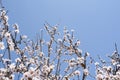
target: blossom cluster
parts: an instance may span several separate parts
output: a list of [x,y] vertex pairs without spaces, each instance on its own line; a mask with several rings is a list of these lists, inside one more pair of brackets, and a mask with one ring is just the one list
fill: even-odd
[[[3,53],[0,53],[0,80],[16,80],[14,79],[21,80],[59,80],[78,79],[76,78],[80,79],[80,77],[84,76],[84,78],[89,75],[88,67],[87,67],[86,63],[86,59],[89,55],[88,53],[84,54],[86,55],[82,54],[82,50],[79,48],[80,42],[79,40],[75,40],[74,34],[74,30],[70,30],[72,31],[70,32],[65,28],[64,27],[63,34],[60,34],[58,31],[58,26],[54,26],[52,27],[47,24],[44,25],[47,32],[46,36],[49,36],[48,42],[47,40],[44,40],[43,31],[44,30],[41,30],[40,35],[36,37],[38,39],[35,41],[31,40],[25,35],[21,35],[20,33],[18,24],[16,23],[11,26],[10,26],[8,22],[9,18],[7,15],[7,11],[3,8],[2,7],[0,18],[1,22],[0,27],[0,51]],[[67,57],[68,60],[67,61],[65,57]],[[62,67],[63,65],[64,67],[64,68]],[[74,59],[73,57],[74,55]]]
[[120,80],[120,56],[116,50],[112,55],[111,57],[110,55],[110,60],[111,60],[109,64],[106,62],[105,61],[105,60],[100,59],[102,63],[102,65],[101,65],[97,62],[95,62],[96,68],[96,80]]
[[[7,12],[3,7],[0,11],[0,80],[86,80],[88,76],[91,76],[90,67],[90,66],[94,60],[89,56],[91,55],[87,52],[83,53],[81,49],[79,48],[80,44],[80,40],[76,39],[74,35],[74,31],[73,29],[70,31],[65,27],[62,33],[61,34],[58,30],[58,26],[57,25],[53,26],[50,26],[47,22],[44,26],[45,29],[40,31],[40,35],[37,35],[36,40],[32,40],[27,37],[27,35],[21,35],[20,32],[18,24],[16,23],[11,26],[8,22],[9,18],[7,15]],[[95,79],[98,80],[120,80],[120,57],[118,51],[116,50],[110,58],[111,60],[110,64],[108,64],[100,59],[101,63],[101,65],[99,62],[95,62],[96,70],[96,74]],[[47,34],[43,34],[43,30],[47,32]],[[49,39],[44,39],[45,36],[48,36]],[[89,61],[90,59],[91,63]]]

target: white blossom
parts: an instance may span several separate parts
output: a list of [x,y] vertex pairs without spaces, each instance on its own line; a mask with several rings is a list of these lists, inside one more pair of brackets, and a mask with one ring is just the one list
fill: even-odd
[[21,59],[20,58],[16,58],[15,61],[16,62],[21,62]]
[[80,75],[80,71],[78,70],[77,70],[73,73],[76,75]]
[[4,42],[0,42],[0,48],[1,50],[5,49]]
[[6,15],[6,11],[4,10],[2,10],[1,15],[4,16]]
[[17,23],[16,22],[13,26],[14,29],[18,29],[19,27]]
[[96,80],[103,80],[103,77],[105,77],[101,74],[97,74],[96,76]]
[[13,73],[15,68],[15,63],[10,64],[9,66]]
[[77,49],[79,53],[82,53],[82,50],[78,48]]
[[42,72],[45,74],[47,74],[51,71],[49,67],[46,65],[45,64],[42,68]]
[[10,34],[11,36],[10,32],[6,32],[5,35],[6,38],[10,38]]
[[23,78],[26,80],[30,77],[31,77],[30,73],[29,72],[25,72],[23,75]]
[[68,33],[68,29],[67,31],[66,27],[64,27],[64,33]]
[[5,22],[6,21],[7,22],[9,18],[6,14],[4,17]]
[[77,59],[79,64],[84,63],[84,57],[78,57]]
[[108,66],[107,69],[107,71],[112,71],[112,67],[110,66]]
[[31,61],[29,62],[34,64],[35,60],[34,62],[34,59],[31,58],[30,60]]
[[88,69],[84,69],[83,71],[86,76],[90,74],[89,73]]
[[49,66],[50,70],[53,70],[55,66],[53,65],[51,65]]
[[112,59],[111,61],[113,65],[116,65],[117,64],[116,60]]
[[9,45],[9,47],[10,51],[14,51],[14,43],[13,45]]
[[43,57],[44,53],[43,52],[39,52],[39,56],[42,57]]
[[26,39],[27,37],[27,35],[22,35],[21,37],[22,39]]
[[2,59],[4,63],[9,62],[11,62],[11,60],[6,58],[4,59],[5,58]]
[[18,33],[20,32],[19,29],[16,29],[15,32]]
[[19,27],[17,23],[16,22],[13,26],[13,28],[16,30],[13,30],[17,33],[19,33]]
[[76,44],[77,42],[77,46],[80,45],[80,40],[77,40]]
[[56,30],[58,29],[57,26],[54,26],[53,29]]
[[42,80],[36,77],[33,77],[32,80]]
[[100,64],[97,62],[95,62],[95,66],[98,66]]
[[0,58],[3,57],[3,54],[0,54]]
[[59,37],[58,42],[62,42],[62,38],[61,40]]
[[11,75],[9,80],[14,80],[15,75]]
[[13,45],[14,45],[14,44],[11,38],[8,38],[7,40],[8,44]]
[[86,54],[86,56],[89,56],[90,55],[87,51]]

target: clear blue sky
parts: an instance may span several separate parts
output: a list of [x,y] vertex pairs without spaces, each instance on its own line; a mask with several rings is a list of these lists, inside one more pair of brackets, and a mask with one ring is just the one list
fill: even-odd
[[12,24],[16,22],[20,26],[20,30],[22,34],[26,34],[27,35],[31,38],[33,38],[40,29],[43,28],[43,27],[46,20],[50,25],[60,24],[59,27],[60,31],[65,25],[70,31],[70,29],[74,29],[76,31],[75,34],[78,39],[80,39],[81,43],[81,44],[80,48],[84,51],[88,51],[91,55],[96,56],[96,54],[101,54],[99,55],[105,56],[105,54],[109,54],[113,52],[114,48],[114,43],[116,42],[118,46],[119,52],[120,50],[120,0],[4,0],[4,5],[9,11],[8,16],[9,14],[10,20],[9,19],[10,24]]

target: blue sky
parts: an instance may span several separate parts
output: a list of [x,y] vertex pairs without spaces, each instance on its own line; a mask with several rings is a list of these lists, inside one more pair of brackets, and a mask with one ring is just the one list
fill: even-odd
[[36,33],[40,32],[41,27],[42,29],[46,20],[49,24],[54,25],[59,24],[59,27],[60,31],[65,27],[63,26],[67,26],[68,30],[73,29],[75,30],[75,36],[81,41],[81,45],[80,48],[84,51],[82,52],[88,51],[91,55],[95,57],[98,54],[102,56],[105,56],[105,54],[111,54],[114,50],[114,43],[116,42],[118,46],[119,51],[120,49],[120,36],[119,38],[120,32],[120,0],[4,0],[3,4],[9,12],[8,14],[10,19],[9,22],[11,24],[16,23],[20,26],[20,30],[22,34],[26,34],[27,35],[31,38],[35,38]]

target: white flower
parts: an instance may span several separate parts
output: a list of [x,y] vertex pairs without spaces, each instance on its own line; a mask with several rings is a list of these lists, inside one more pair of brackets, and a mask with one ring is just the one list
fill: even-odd
[[106,70],[107,70],[107,66],[103,66],[103,69]]
[[77,49],[79,53],[82,53],[82,50],[78,48]]
[[83,71],[86,76],[90,74],[89,73],[88,69],[84,69]]
[[8,38],[7,41],[9,45],[9,49],[12,51],[14,51],[14,46],[15,46],[11,38]]
[[10,45],[9,47],[10,51],[14,51],[14,45]]
[[14,70],[16,66],[15,63],[13,63],[8,66],[11,68],[9,69]]
[[6,76],[2,73],[0,73],[0,78]]
[[42,80],[36,77],[33,77],[32,80]]
[[9,59],[4,59],[3,57],[3,61],[4,63],[11,62],[11,60]]
[[26,39],[28,37],[26,35],[22,35],[21,37],[22,39]]
[[11,80],[7,77],[3,77],[3,80]]
[[39,55],[41,57],[43,57],[44,53],[42,52],[40,52]]
[[116,73],[116,75],[119,75],[120,77],[120,71],[119,69]]
[[5,22],[6,21],[7,22],[9,18],[6,14],[4,17]]
[[2,10],[1,15],[4,16],[6,15],[6,11],[4,10]]
[[21,63],[19,66],[20,68],[24,68],[25,67],[24,64]]
[[97,80],[103,80],[103,76],[104,77],[102,74],[97,74],[96,79]]
[[56,41],[61,42],[62,42],[62,38],[61,40],[60,38]]
[[97,62],[95,62],[95,66],[98,66],[100,64]]
[[5,74],[7,70],[8,69],[3,68],[0,68],[0,78],[5,76]]
[[19,29],[16,29],[15,32],[18,33],[19,33]]
[[10,33],[8,32],[6,32],[5,35],[6,38],[10,38]]
[[78,70],[77,70],[73,73],[76,75],[80,75],[80,71]]
[[11,38],[7,39],[8,44],[13,45],[14,44]]
[[70,67],[74,67],[76,65],[75,58],[71,58],[73,59],[69,60],[69,65]]
[[21,62],[21,59],[20,58],[16,58],[15,61],[16,62]]
[[57,30],[57,26],[54,26],[53,29],[56,30]]
[[71,34],[67,33],[66,35],[67,37],[71,37]]
[[77,46],[80,45],[80,40],[77,40],[76,44],[77,42]]
[[0,54],[0,59],[3,55],[4,54]]
[[78,62],[78,63],[82,64],[80,63],[84,63],[84,57],[79,57],[77,58]]
[[116,60],[112,59],[111,61],[113,65],[116,65],[117,64]]
[[64,33],[68,33],[68,31],[65,26],[64,31]]
[[51,71],[49,67],[46,65],[45,64],[42,68],[42,72],[45,74],[47,74]]
[[49,66],[50,70],[53,70],[55,66],[53,65],[51,65]]
[[1,34],[1,36],[5,36],[3,35],[7,32],[5,30],[0,30],[1,31],[2,31]]
[[77,64],[74,62],[69,62],[69,66],[72,67],[73,67]]
[[19,49],[15,49],[16,53],[19,54],[20,54],[20,50]]
[[15,23],[13,26],[13,28],[16,30],[13,30],[17,33],[19,33],[19,28],[18,24]]
[[35,62],[34,59],[30,58],[30,63],[34,63]]
[[108,71],[111,71],[112,69],[111,65],[110,67],[109,65],[107,68]]
[[10,77],[11,78],[7,80],[14,80],[15,75],[11,75]]
[[18,29],[19,27],[17,23],[16,22],[13,26],[14,29]]
[[106,80],[110,80],[110,75],[106,74],[105,73],[104,78]]
[[87,51],[86,54],[86,56],[89,56],[90,55]]
[[29,78],[30,77],[31,77],[30,73],[29,72],[25,72],[23,75],[23,77],[25,80]]
[[4,42],[0,42],[0,48],[1,50],[5,49]]

